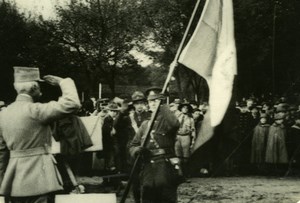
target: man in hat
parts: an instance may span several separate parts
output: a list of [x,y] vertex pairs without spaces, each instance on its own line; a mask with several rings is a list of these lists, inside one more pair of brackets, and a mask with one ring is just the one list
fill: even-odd
[[117,142],[115,125],[118,114],[120,109],[117,104],[112,102],[105,108],[109,111],[103,122],[102,129],[102,137],[103,149],[105,165],[105,169],[109,172],[116,172],[118,163],[117,157],[118,155],[118,147]]
[[169,160],[175,156],[174,149],[174,145],[179,124],[178,120],[173,113],[169,110],[168,106],[164,105],[158,107],[159,102],[165,98],[159,91],[149,91],[148,100],[149,108],[151,112],[154,112],[156,108],[160,108],[151,131],[150,136],[146,143],[145,148],[140,145],[146,137],[146,132],[149,125],[150,125],[149,120],[143,122],[137,133],[129,146],[130,153],[134,158],[140,153],[142,153],[143,159],[143,164],[140,173],[141,192],[142,190],[141,198],[143,202],[154,203],[158,202],[173,203],[177,202],[177,198],[178,176],[174,175],[176,170]]
[[174,100],[170,105],[170,110],[176,115],[174,116],[178,116],[180,114],[179,105],[181,104],[181,100],[179,98],[175,98]]
[[178,116],[178,118],[180,125],[179,129],[177,133],[177,137],[175,145],[175,150],[176,156],[181,158],[183,162],[183,167],[185,175],[187,175],[187,173],[186,168],[187,170],[186,164],[190,155],[190,147],[193,145],[196,135],[195,125],[194,120],[191,115],[192,111],[192,108],[189,103],[184,103],[179,106],[180,113],[181,112]]
[[236,165],[236,168],[238,173],[246,174],[250,173],[249,168],[251,154],[251,150],[252,136],[253,135],[252,131],[255,126],[250,112],[249,111],[248,107],[246,102],[241,102],[240,105],[240,110],[237,115],[238,121],[233,129],[235,131],[233,139],[235,140],[237,145],[238,144],[242,146],[240,147],[239,147],[234,155],[234,161]]
[[[144,95],[141,91],[135,91],[132,95],[132,103],[135,109],[134,113],[131,115],[130,116],[132,124],[131,122],[131,124],[135,132],[135,134],[138,130],[138,129],[145,120],[149,119],[150,115],[149,112],[146,111],[146,99]],[[131,141],[133,137],[129,140]]]
[[48,75],[43,77],[45,82],[61,88],[62,94],[58,101],[53,101],[46,103],[38,103],[37,101],[42,94],[40,90],[39,81],[41,81],[38,68],[14,67],[14,87],[18,94],[15,102],[14,102],[1,112],[0,117],[0,195],[9,196],[11,203],[35,202],[44,203],[53,201],[53,192],[57,191],[62,189],[62,184],[61,177],[56,167],[56,162],[50,151],[51,139],[51,131],[50,124],[54,121],[76,111],[80,108],[80,102],[74,82],[69,78],[64,79],[56,76]]
[[97,100],[95,106],[95,111],[91,114],[94,116],[99,116],[104,119],[105,115],[106,117],[107,112],[105,108],[106,105],[107,107],[109,100],[108,98],[101,98]]
[[288,163],[288,156],[286,146],[286,129],[283,123],[284,123],[285,116],[284,114],[277,113],[274,117],[275,122],[271,125],[269,130],[267,143],[266,150],[266,159],[265,157],[266,163],[267,163],[274,169],[284,167],[285,166],[283,165]]
[[[151,114],[147,111],[146,110],[146,101],[147,101],[144,94],[140,91],[135,91],[132,95],[132,104],[134,107],[134,111],[129,115],[131,122],[131,129],[132,129],[129,137],[128,144],[131,142],[138,130],[142,123],[150,118]],[[140,185],[139,180],[137,176],[135,176],[133,180],[132,189],[135,202],[140,202]]]

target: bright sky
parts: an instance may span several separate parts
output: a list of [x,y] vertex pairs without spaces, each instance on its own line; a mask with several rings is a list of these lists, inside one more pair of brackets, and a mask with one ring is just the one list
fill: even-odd
[[[45,20],[47,20],[52,19],[56,17],[55,10],[55,5],[64,5],[70,2],[70,0],[8,0],[11,2],[15,3],[17,7],[20,11],[25,13],[25,15],[29,15],[30,14],[34,16],[37,16],[42,15]],[[150,57],[145,54],[134,49],[130,51],[131,56],[132,55],[137,59],[139,64],[143,67],[147,67],[149,65],[153,63],[153,61]],[[162,52],[163,50],[159,47],[151,42],[152,41],[146,41],[144,45],[147,50]]]
[[25,13],[26,15],[30,13],[33,15],[41,15],[47,20],[53,18],[55,18],[55,5],[62,5],[69,1],[70,0],[9,0],[12,2],[16,3],[16,5],[20,10],[20,11]]

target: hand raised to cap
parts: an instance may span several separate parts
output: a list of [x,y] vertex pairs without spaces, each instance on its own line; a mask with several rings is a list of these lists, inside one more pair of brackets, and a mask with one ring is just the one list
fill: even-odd
[[46,81],[45,82],[47,83],[54,86],[59,86],[60,83],[63,78],[56,76],[51,75],[47,75],[42,78]]

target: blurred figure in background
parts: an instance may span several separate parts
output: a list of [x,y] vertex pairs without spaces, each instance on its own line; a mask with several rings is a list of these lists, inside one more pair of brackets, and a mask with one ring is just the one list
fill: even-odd
[[261,114],[260,117],[260,121],[254,129],[254,131],[252,141],[251,159],[251,163],[254,164],[255,164],[256,170],[259,174],[260,173],[265,162],[266,149],[266,145],[269,131],[270,125],[268,122],[268,119],[267,114]]
[[190,156],[190,150],[194,143],[196,136],[195,122],[191,115],[192,111],[192,107],[188,103],[184,103],[179,106],[180,113],[181,112],[178,117],[178,120],[180,124],[180,126],[177,132],[177,135],[175,145],[175,152],[176,156],[182,159],[183,167],[183,172],[184,172],[186,176],[188,176],[187,167],[187,163],[188,159]]
[[275,119],[274,123],[270,126],[267,143],[266,150],[266,161],[269,165],[271,170],[276,174],[277,174],[283,171],[281,171],[288,162],[288,156],[286,146],[286,130],[284,125],[283,124],[285,116],[282,114],[277,113],[274,118]]
[[118,115],[120,109],[116,103],[109,103],[107,107],[108,113],[104,120],[102,127],[102,137],[103,149],[105,164],[105,170],[108,172],[116,172],[117,170],[117,161],[118,151],[119,153],[117,142],[115,125],[115,121]]

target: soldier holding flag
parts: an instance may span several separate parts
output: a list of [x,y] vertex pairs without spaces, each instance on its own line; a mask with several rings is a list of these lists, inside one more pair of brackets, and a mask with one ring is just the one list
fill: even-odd
[[[146,136],[146,130],[149,124],[149,120],[143,122],[137,133],[132,141],[130,145],[130,154],[134,157],[141,153],[143,157],[142,166],[140,173],[141,194],[142,202],[147,203],[168,202],[173,203],[177,202],[177,196],[178,178],[175,167],[174,167],[169,159],[175,156],[174,147],[176,137],[176,133],[179,127],[179,122],[175,116],[166,105],[160,106],[158,115],[154,122],[154,125],[150,134],[150,138],[144,147],[140,146]],[[159,100],[163,100],[164,96],[154,91],[149,91],[148,102],[150,110],[154,111],[157,107]]]

